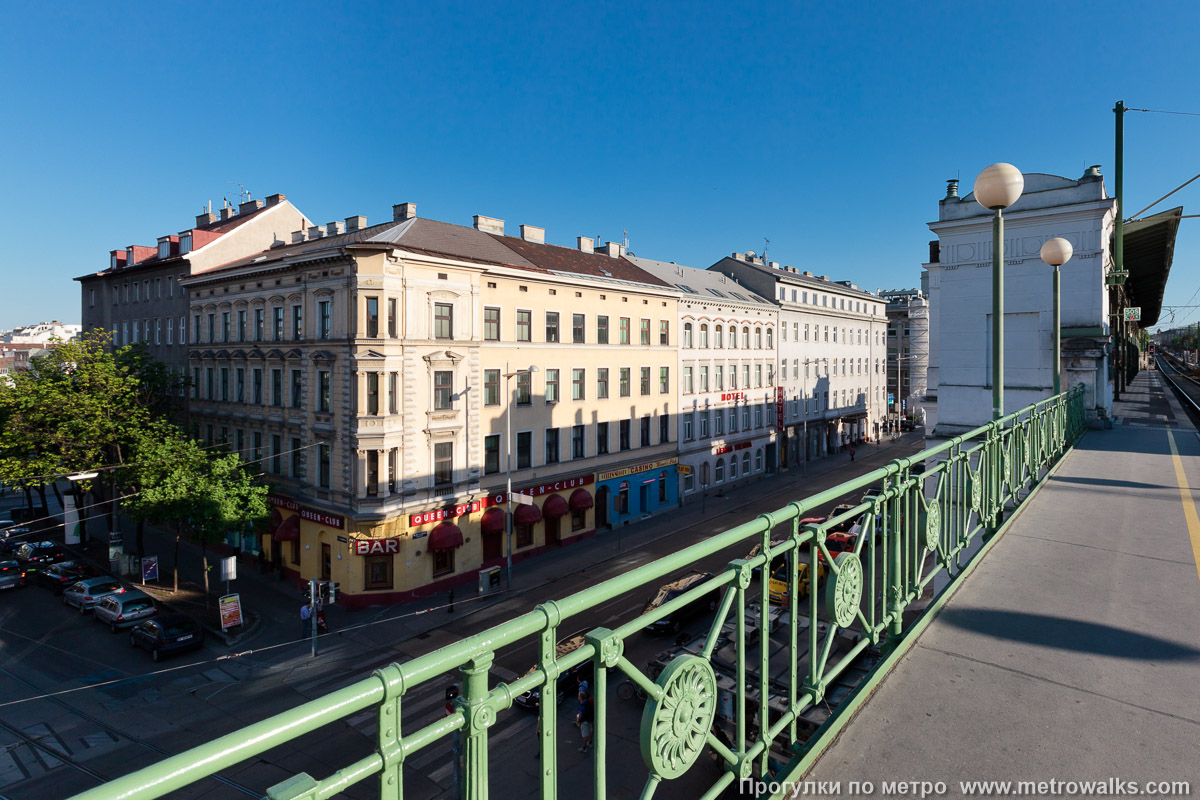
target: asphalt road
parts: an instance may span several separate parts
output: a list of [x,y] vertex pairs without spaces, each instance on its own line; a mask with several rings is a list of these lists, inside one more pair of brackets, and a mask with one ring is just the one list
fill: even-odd
[[[386,623],[393,610],[374,613],[375,628],[323,640],[321,656],[314,660],[294,646],[266,649],[233,660],[216,660],[224,651],[213,646],[154,665],[146,652],[131,648],[128,639],[63,606],[49,591],[32,585],[0,596],[0,796],[63,798],[346,685],[393,661],[404,661],[490,627],[539,603],[631,569],[753,516],[753,509],[724,510],[721,501],[711,501],[705,526],[686,529],[473,614],[448,615],[446,624],[408,641],[388,641]],[[190,798],[260,797],[268,787],[302,770],[320,778],[373,751],[375,712],[363,712],[200,783],[177,795]],[[527,797],[536,791],[538,778],[534,714],[516,707],[503,713],[489,732],[492,797]],[[638,741],[642,701],[623,701],[613,695],[609,709],[609,794],[615,798],[638,796],[646,777]],[[447,747],[429,748],[406,761],[405,798],[453,796],[454,766]],[[575,705],[569,700],[559,708],[559,786],[591,787],[592,758],[578,752],[579,734],[573,724]],[[857,464],[808,480],[798,475],[777,479],[778,490],[762,500],[764,508],[778,507],[801,491],[809,495],[878,466],[865,445]],[[565,632],[623,622],[638,614],[656,586],[625,594],[562,624]],[[403,730],[411,732],[442,717],[446,681],[418,686],[405,696]],[[524,642],[497,653],[491,682],[512,681],[535,662],[534,642]],[[698,765],[683,777],[660,787],[658,797],[697,797],[718,777],[717,769]],[[626,657],[642,666],[674,641],[641,633],[626,643]],[[694,566],[714,572],[746,550],[738,546]],[[376,785],[370,779],[346,791],[347,798],[376,798]],[[887,453],[889,459],[918,450],[919,438]],[[695,619],[687,628],[695,636],[708,627],[709,616]],[[58,695],[15,703],[46,692]]]

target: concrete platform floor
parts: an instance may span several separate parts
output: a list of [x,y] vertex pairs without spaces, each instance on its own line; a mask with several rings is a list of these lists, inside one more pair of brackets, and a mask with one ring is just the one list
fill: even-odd
[[1200,491],[1200,438],[1154,372],[1143,372],[1115,414],[1120,423],[1111,431],[1089,431],[893,671],[809,773],[807,781],[840,781],[844,797],[851,781],[871,780],[879,797],[883,780],[944,781],[947,797],[967,794],[960,781],[1040,781],[1101,780],[1190,781],[1192,794],[1200,792],[1200,532],[1194,503]]

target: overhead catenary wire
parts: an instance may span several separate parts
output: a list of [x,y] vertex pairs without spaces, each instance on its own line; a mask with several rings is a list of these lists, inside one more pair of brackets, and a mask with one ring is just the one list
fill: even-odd
[[1126,107],[1124,111],[1135,111],[1147,113],[1155,113],[1171,115],[1200,116],[1200,112],[1189,112],[1165,110],[1157,110],[1151,109]]
[[1145,207],[1124,220],[1126,222],[1130,222],[1135,221],[1143,213],[1200,178],[1200,174],[1198,174],[1187,181]]

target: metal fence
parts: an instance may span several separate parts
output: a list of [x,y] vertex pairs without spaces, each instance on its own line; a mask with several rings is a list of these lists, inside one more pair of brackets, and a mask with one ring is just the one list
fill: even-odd
[[[375,780],[381,800],[404,797],[405,762],[427,748],[461,743],[461,793],[472,800],[489,797],[489,730],[526,692],[552,693],[561,675],[591,662],[595,705],[592,796],[607,798],[608,726],[614,677],[645,698],[639,744],[647,773],[642,798],[650,798],[661,784],[684,775],[706,752],[723,766],[703,796],[713,799],[741,780],[786,781],[800,776],[929,619],[928,608],[945,599],[1010,514],[1025,501],[1084,430],[1083,387],[1076,388],[821,493],[801,499],[665,557],[402,664],[391,664],[354,684],[76,796],[76,800],[154,799],[365,709],[375,709],[378,722],[374,752],[321,779],[301,773],[267,790],[273,800],[313,800],[331,797],[356,782]],[[748,554],[655,609],[611,629],[591,629],[574,649],[561,647],[559,629],[577,615],[634,589],[654,586],[700,560],[740,544]],[[714,611],[706,636],[679,645],[665,662],[641,668],[623,655],[627,638],[697,602]],[[407,692],[447,675],[463,687],[450,715],[406,733],[400,729]],[[559,797],[556,702],[537,703],[541,798]],[[488,670],[499,649],[535,640],[539,657],[534,669],[510,683],[491,683]],[[843,498],[854,498],[830,517],[812,518],[814,509]],[[566,791],[574,797],[584,793],[577,784]]]

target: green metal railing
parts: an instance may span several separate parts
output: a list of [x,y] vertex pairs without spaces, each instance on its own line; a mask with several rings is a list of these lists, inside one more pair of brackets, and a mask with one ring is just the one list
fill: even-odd
[[[1084,431],[1083,387],[1076,388],[821,493],[794,502],[631,571],[535,609],[488,630],[402,664],[392,664],[354,684],[76,796],[75,800],[154,799],[365,709],[375,709],[379,726],[374,752],[320,780],[303,773],[266,790],[272,800],[318,800],[373,777],[381,800],[403,798],[405,763],[429,747],[461,743],[462,796],[473,800],[488,798],[488,731],[525,691],[547,691],[564,672],[588,661],[593,663],[595,708],[594,797],[606,798],[611,674],[620,672],[646,695],[639,742],[647,771],[642,797],[650,798],[661,783],[682,776],[706,751],[722,761],[723,769],[702,797],[713,799],[739,780],[781,781],[799,777],[911,640],[913,631],[925,624],[919,610],[954,586],[1007,515],[1021,505]],[[631,590],[656,585],[709,556],[738,545],[755,549],[663,605],[611,629],[592,629],[579,647],[564,655],[557,650],[562,624]],[[659,670],[644,670],[624,656],[625,640],[693,602],[717,607],[707,634],[692,646],[681,645]],[[400,719],[408,692],[447,675],[463,686],[451,715],[404,733]],[[541,798],[559,797],[555,702],[538,704]],[[535,669],[511,682],[489,685],[489,669],[499,649],[534,640],[539,655]],[[789,584],[778,636],[769,634],[768,572],[785,559]],[[801,523],[820,506],[870,488],[878,488],[827,520]],[[851,548],[831,552],[828,532],[855,519],[861,520]],[[800,564],[807,563],[809,577],[828,569],[823,589],[817,579],[801,604]],[[824,720],[831,691],[851,690]],[[732,646],[735,658],[718,657]]]

